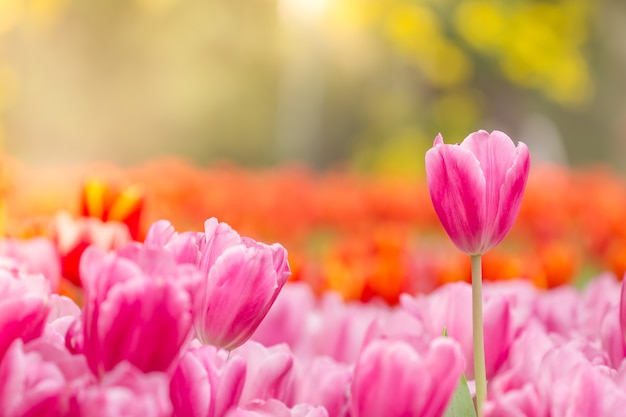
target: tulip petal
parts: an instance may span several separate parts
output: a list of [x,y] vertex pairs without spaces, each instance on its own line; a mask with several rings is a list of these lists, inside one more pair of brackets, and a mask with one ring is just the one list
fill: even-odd
[[480,162],[471,151],[459,145],[435,145],[426,154],[426,167],[428,187],[435,210],[444,228],[455,245],[462,251],[469,254],[477,254],[482,252],[482,235],[485,225],[485,177],[480,167]]
[[100,306],[100,316],[98,324],[98,333],[103,353],[102,362],[105,370],[113,369],[115,365],[125,359],[144,372],[167,370],[188,337],[192,321],[189,294],[170,282],[156,282],[146,279],[136,279],[117,285],[111,289]]
[[201,255],[198,266],[201,271],[207,273],[218,257],[222,253],[229,247],[241,244],[242,240],[238,233],[227,224],[222,222],[218,223],[217,219],[212,218],[205,221],[205,238],[204,245],[200,247]]
[[144,240],[144,244],[149,245],[155,246],[162,247],[164,246],[175,238],[176,234],[175,228],[169,221],[165,220],[158,220],[151,225],[148,231]]
[[493,234],[491,238],[493,243],[491,247],[495,246],[502,241],[513,225],[518,215],[527,180],[530,167],[530,158],[528,148],[523,142],[519,142],[516,151],[516,156],[511,167],[509,169],[499,191],[499,201],[497,215],[493,222]]
[[202,307],[196,322],[196,328],[199,339],[206,343],[213,344],[230,349],[237,347],[249,338],[265,316],[277,295],[279,286],[276,272],[273,268],[273,257],[268,247],[247,248],[242,245],[229,248],[218,257],[214,265],[210,269]]
[[514,144],[510,137],[503,132],[495,131],[490,134],[483,130],[471,134],[462,142],[460,146],[470,150],[480,162],[480,166],[486,180],[485,204],[486,210],[485,215],[486,225],[492,225],[498,213],[498,203],[500,196],[500,188],[506,177],[507,173],[516,157],[516,149]]

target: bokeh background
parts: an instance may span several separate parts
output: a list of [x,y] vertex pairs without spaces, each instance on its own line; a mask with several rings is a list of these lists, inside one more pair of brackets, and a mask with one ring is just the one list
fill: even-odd
[[529,144],[534,161],[547,160],[576,166],[605,163],[623,172],[626,133],[626,4],[618,0],[495,0],[81,0],[0,0],[0,144],[6,152],[36,166],[104,160],[126,165],[165,155],[180,155],[202,165],[224,159],[253,168],[297,160],[319,168],[346,165],[361,170],[392,174],[422,174],[423,154],[439,131],[447,141],[458,142],[474,129],[500,129]]

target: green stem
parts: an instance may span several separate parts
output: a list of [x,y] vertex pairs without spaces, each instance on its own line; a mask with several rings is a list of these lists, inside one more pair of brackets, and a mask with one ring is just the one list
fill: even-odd
[[472,288],[473,334],[474,366],[476,390],[476,405],[477,417],[483,417],[482,409],[483,403],[486,397],[487,387],[485,364],[484,343],[483,324],[482,301],[482,276],[481,255],[471,255]]

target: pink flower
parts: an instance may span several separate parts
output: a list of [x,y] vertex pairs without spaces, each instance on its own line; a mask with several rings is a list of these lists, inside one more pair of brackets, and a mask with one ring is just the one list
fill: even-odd
[[[465,374],[469,379],[473,379],[474,375],[472,332],[471,311],[471,285],[466,283],[452,283],[438,289],[427,297],[422,296],[416,299],[402,294],[401,303],[404,308],[424,324],[433,337],[440,335],[445,327],[449,336],[459,342],[465,357],[467,367]],[[517,330],[513,324],[513,318],[508,300],[500,296],[495,296],[484,302],[484,322],[486,373],[488,378],[492,377],[507,358]]]
[[177,265],[168,251],[141,247],[137,244],[123,249],[117,254],[107,254],[93,246],[86,250],[81,261],[81,276],[84,292],[84,308],[79,325],[72,328],[68,334],[68,342],[74,351],[83,352],[86,356],[93,373],[99,375],[114,368],[120,362],[126,360],[144,372],[167,370],[191,336],[195,299],[201,278],[196,268],[190,265]]
[[21,340],[16,340],[7,351],[3,359],[0,363],[0,409],[5,417],[40,416],[56,416],[61,414],[62,396],[65,390],[66,382],[63,374],[54,363],[45,361],[38,353],[25,353],[23,344]]
[[215,218],[205,221],[205,240],[201,248],[200,268],[207,276],[200,309],[195,321],[195,328],[199,339],[204,343],[212,344],[228,349],[234,349],[249,339],[265,316],[290,275],[286,250],[279,244],[267,245],[248,238],[242,238],[227,224],[217,222]]
[[626,280],[623,280],[621,286],[620,298],[619,311],[619,322],[623,337],[622,341],[626,342]]
[[39,339],[44,339],[59,346],[65,346],[65,342],[67,333],[72,324],[80,317],[81,311],[72,299],[56,294],[52,294],[50,298],[50,313],[48,314],[47,321],[42,337]]
[[281,291],[265,318],[260,324],[252,337],[252,339],[266,346],[271,346],[282,343],[287,343],[294,352],[296,346],[301,343],[307,329],[307,318],[311,316],[315,304],[316,298],[309,284],[302,282],[287,282]]
[[271,307],[281,289],[291,274],[287,259],[287,251],[279,244],[267,245],[246,237],[242,237],[228,225],[211,218],[205,222],[205,233],[177,233],[169,222],[161,221],[154,223],[147,234],[145,245],[163,247],[173,253],[178,263],[191,263],[197,265],[206,278],[201,293],[201,305],[194,322],[197,337],[204,343],[222,347],[231,350],[241,345],[250,338]]
[[529,152],[525,144],[521,142],[516,146],[506,134],[496,131],[489,133],[482,130],[471,134],[460,144],[444,144],[441,135],[436,136],[433,146],[426,154],[426,169],[429,192],[436,212],[445,230],[458,249],[469,255],[478,255],[486,252],[502,241],[511,228],[517,216],[529,172],[530,164]]
[[298,367],[298,376],[294,382],[295,393],[294,400],[295,403],[304,403],[318,406],[322,406],[327,410],[329,415],[335,417],[342,417],[346,416],[349,408],[349,388],[352,378],[352,367],[346,364],[336,362],[332,359],[326,356],[318,356],[305,366]]
[[246,373],[246,362],[242,357],[234,356],[226,360],[226,355],[221,355],[224,351],[212,346],[204,346],[188,350],[183,356],[177,366],[170,382],[170,396],[174,409],[174,415],[181,417],[221,417],[231,408],[238,404],[243,389]]
[[76,394],[70,416],[74,417],[116,417],[120,416],[129,417],[170,417],[172,413],[172,407],[168,394],[168,375],[158,372],[142,373],[127,362],[122,362],[104,376],[99,383],[85,387]]
[[423,417],[433,417],[442,415],[458,383],[464,364],[462,354],[455,341],[445,338],[439,338],[433,341],[426,352],[419,352],[411,345],[403,341],[381,339],[372,342],[365,347],[356,365],[351,391],[351,417],[377,417],[381,416],[394,417],[406,416]]
[[0,240],[0,255],[10,257],[17,260],[21,267],[29,274],[41,274],[45,276],[49,282],[52,292],[58,292],[61,275],[61,265],[59,256],[54,245],[50,240],[40,237],[36,237],[31,239],[4,239]]
[[49,282],[41,275],[27,275],[0,267],[0,359],[15,339],[22,339],[25,343],[42,335],[49,309]]
[[159,220],[152,224],[147,233],[144,243],[147,246],[152,246],[166,249],[174,254],[176,261],[181,264],[185,263],[198,265],[201,255],[200,248],[204,240],[204,234],[197,232],[188,232],[178,233],[170,222],[166,220]]
[[247,362],[245,383],[239,404],[244,405],[255,400],[276,399],[290,404],[293,394],[293,384],[294,376],[293,367],[294,359],[288,347],[283,344],[267,348],[251,340],[232,353],[237,357],[243,357]]
[[503,416],[516,417],[547,417],[547,412],[546,407],[535,386],[531,383],[527,383],[518,389],[504,393],[496,400],[492,402],[486,402],[484,408],[485,417],[499,417]]
[[269,400],[267,401],[255,401],[243,407],[238,408],[229,412],[225,417],[328,417],[329,415],[323,407],[317,407],[307,404],[299,404],[290,409],[285,404],[275,400]]

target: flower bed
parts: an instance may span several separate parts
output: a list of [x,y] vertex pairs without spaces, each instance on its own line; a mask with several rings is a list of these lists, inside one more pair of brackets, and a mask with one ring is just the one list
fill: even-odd
[[[439,136],[427,155],[428,189],[418,181],[364,178],[343,172],[318,176],[303,170],[274,171],[253,175],[229,168],[203,172],[184,165],[154,165],[124,172],[109,168],[97,170],[104,180],[84,181],[85,167],[48,176],[8,164],[4,184],[5,231],[11,236],[0,241],[0,405],[4,415],[127,416],[459,416],[474,415],[473,392],[478,416],[615,416],[626,406],[626,287],[615,278],[623,276],[626,235],[620,209],[626,201],[626,189],[620,180],[605,173],[539,169],[530,177],[525,202],[519,207],[529,171],[528,151],[500,132],[474,132],[461,145],[446,145]],[[177,231],[169,220],[150,221],[168,213],[174,224],[193,223],[204,212],[222,212],[235,228],[214,218],[204,221],[204,231]],[[45,177],[52,185],[43,196],[34,192],[33,179]],[[263,239],[274,236],[293,251],[289,258],[282,243],[264,244],[235,230]],[[457,248],[469,257],[462,256],[443,238],[437,217]],[[513,227],[505,247],[490,252]],[[74,212],[61,212],[71,200],[80,202]],[[592,277],[594,268],[614,271]],[[75,180],[76,195],[64,180]],[[429,192],[437,214],[430,209]]]

